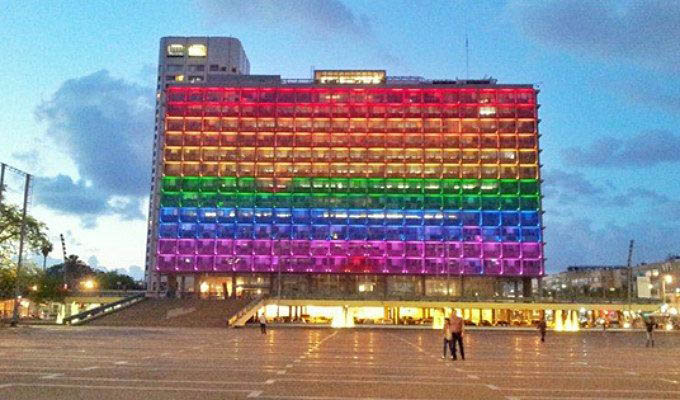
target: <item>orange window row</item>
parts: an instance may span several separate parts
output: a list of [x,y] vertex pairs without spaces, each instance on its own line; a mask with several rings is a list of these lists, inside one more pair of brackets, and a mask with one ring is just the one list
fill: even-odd
[[282,132],[290,131],[305,132],[337,132],[394,133],[413,132],[438,133],[531,133],[536,131],[536,120],[532,117],[513,119],[445,119],[393,118],[389,119],[353,118],[236,118],[224,117],[220,118],[180,117],[168,115],[166,119],[166,130],[181,131],[195,131],[214,132],[237,131]]
[[410,134],[390,133],[386,134],[376,133],[365,134],[361,133],[327,133],[279,132],[275,133],[263,132],[225,132],[221,133],[213,132],[189,132],[167,131],[165,135],[165,143],[170,146],[245,146],[268,147],[280,146],[285,147],[326,147],[330,146],[339,147],[376,148],[404,148],[409,147],[432,148],[460,148],[464,149],[473,148],[537,148],[537,134],[504,134],[500,135],[492,134]]
[[205,147],[177,147],[167,146],[164,153],[166,161],[249,161],[272,162],[382,162],[391,163],[395,162],[426,163],[501,164],[537,164],[537,151],[533,149],[514,150],[510,149],[486,149],[482,150],[474,149],[432,149],[410,148],[360,148],[338,147]]

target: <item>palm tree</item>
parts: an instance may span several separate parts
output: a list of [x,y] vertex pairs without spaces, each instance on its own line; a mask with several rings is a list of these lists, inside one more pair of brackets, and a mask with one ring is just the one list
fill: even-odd
[[44,258],[43,263],[43,271],[45,271],[46,267],[46,258],[51,251],[53,251],[53,246],[51,242],[47,241],[48,242],[43,243],[41,247],[41,252]]

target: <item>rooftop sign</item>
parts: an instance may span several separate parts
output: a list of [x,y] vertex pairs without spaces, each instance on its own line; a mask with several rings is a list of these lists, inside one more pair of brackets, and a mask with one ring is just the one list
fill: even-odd
[[386,70],[314,70],[314,79],[316,84],[384,84],[386,81]]

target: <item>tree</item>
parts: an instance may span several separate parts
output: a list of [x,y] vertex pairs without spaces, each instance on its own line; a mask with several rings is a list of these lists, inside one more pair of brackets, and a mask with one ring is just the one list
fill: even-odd
[[[17,282],[17,272],[16,265],[10,262],[0,265],[0,298],[14,298],[14,289]],[[20,275],[18,280],[20,292],[22,296],[26,296],[29,290],[29,288],[39,283],[40,279],[39,274],[39,269],[33,262],[29,262],[24,265],[20,271]]]
[[33,278],[33,282],[28,287],[26,297],[37,303],[43,303],[49,301],[62,302],[66,296],[68,292],[64,287],[64,283],[61,278],[49,275],[44,271],[37,271]]
[[42,244],[42,245],[40,250],[43,256],[43,270],[47,269],[46,268],[46,258],[53,249],[53,246],[51,242],[47,241]]
[[[0,204],[0,245],[5,247],[10,246],[19,241],[20,237],[22,221],[22,213],[20,208],[15,205],[10,205]],[[50,243],[46,235],[47,228],[45,224],[28,215],[26,217],[26,244],[29,251],[38,253],[42,248],[46,243]]]
[[119,290],[138,289],[138,285],[136,283],[133,278],[125,274],[120,273],[117,271],[109,271],[107,272],[100,272],[97,276],[97,280],[99,283],[101,289],[108,290]]
[[70,290],[77,290],[79,284],[82,279],[86,277],[95,275],[95,271],[86,264],[76,255],[73,254],[68,256],[64,263],[54,265],[47,270],[47,275],[59,278],[65,283]]

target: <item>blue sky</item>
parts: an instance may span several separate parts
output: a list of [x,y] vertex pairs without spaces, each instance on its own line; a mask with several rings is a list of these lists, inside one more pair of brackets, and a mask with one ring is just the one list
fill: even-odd
[[[465,77],[465,34],[470,38],[470,77],[492,76],[503,83],[533,83],[540,86],[541,145],[544,182],[547,268],[550,273],[575,264],[625,264],[628,240],[636,239],[634,262],[654,261],[680,251],[680,79],[680,9],[675,2],[643,1],[474,1],[262,1],[200,0],[175,2],[99,1],[7,2],[0,12],[0,51],[3,55],[3,112],[0,117],[0,159],[37,175],[30,211],[49,224],[51,239],[57,243],[59,233],[66,234],[68,251],[102,268],[125,268],[139,277],[143,266],[147,193],[153,131],[154,80],[160,37],[172,35],[231,36],[240,38],[250,59],[252,73],[277,74],[290,78],[309,77],[311,68],[384,68],[392,75],[419,75],[431,78]],[[10,200],[19,201],[20,183],[11,181]]]

